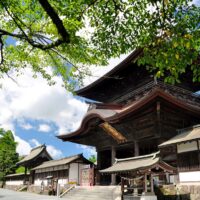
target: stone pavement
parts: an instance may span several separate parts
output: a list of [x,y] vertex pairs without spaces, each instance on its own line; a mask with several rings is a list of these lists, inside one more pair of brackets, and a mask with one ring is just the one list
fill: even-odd
[[76,188],[72,190],[61,198],[60,198],[53,196],[41,195],[28,192],[18,192],[11,190],[5,189],[1,189],[0,187],[0,200],[56,200],[60,199],[75,200],[120,200],[121,198],[120,191],[120,187],[118,186],[99,186],[85,187],[77,186]]
[[53,196],[40,195],[32,193],[26,192],[18,192],[10,190],[5,189],[1,189],[0,187],[0,200],[52,200],[50,199],[54,200],[58,199],[57,197]]

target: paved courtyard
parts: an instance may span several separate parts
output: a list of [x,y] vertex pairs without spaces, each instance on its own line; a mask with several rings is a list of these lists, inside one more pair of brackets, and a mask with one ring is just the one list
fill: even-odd
[[0,189],[0,200],[38,200],[36,199],[41,200],[49,200],[53,199],[55,200],[59,198],[52,196],[41,195],[25,192],[18,192],[10,190],[4,189]]

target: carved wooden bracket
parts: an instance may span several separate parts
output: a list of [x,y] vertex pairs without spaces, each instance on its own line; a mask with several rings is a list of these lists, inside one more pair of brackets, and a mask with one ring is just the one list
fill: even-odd
[[107,134],[108,134],[112,137],[114,137],[112,138],[118,142],[118,143],[122,143],[127,142],[126,136],[125,138],[119,131],[118,131],[107,122],[105,122],[99,125]]

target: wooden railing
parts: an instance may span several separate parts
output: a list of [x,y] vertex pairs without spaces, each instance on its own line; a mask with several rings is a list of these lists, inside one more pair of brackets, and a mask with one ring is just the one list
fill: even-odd
[[75,187],[75,185],[72,185],[72,186],[68,188],[62,193],[57,197],[61,198]]

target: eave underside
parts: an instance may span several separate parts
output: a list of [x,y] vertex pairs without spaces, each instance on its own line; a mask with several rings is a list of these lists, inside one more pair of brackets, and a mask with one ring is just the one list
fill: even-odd
[[[138,66],[136,62],[137,58],[142,54],[142,50],[136,50],[129,56],[123,61],[109,72],[99,79],[86,87],[77,91],[76,94],[83,97],[97,101],[102,102],[110,102],[119,101],[123,102],[125,100],[120,96],[126,96],[130,92],[136,90],[142,86],[150,81],[154,80],[154,73],[147,70],[145,66]],[[194,83],[192,80],[193,74],[189,68],[187,68],[185,73],[180,76],[181,83],[175,85],[179,87],[187,89],[193,92],[200,91],[200,83]],[[158,79],[161,80],[163,79]]]
[[[182,106],[176,102],[176,104],[168,101],[162,97],[158,95],[150,101],[145,103],[140,107],[129,112],[128,111],[119,113],[113,116],[106,119],[98,116],[95,116],[84,123],[83,129],[69,135],[59,136],[60,139],[86,145],[94,146],[98,148],[102,148],[112,146],[119,146],[118,142],[104,131],[99,125],[106,121],[109,123],[127,139],[127,143],[131,143],[136,140],[138,141],[142,141],[154,139],[157,139],[159,144],[159,139],[165,140],[171,138],[177,134],[176,129],[183,128],[192,125],[194,125],[200,122],[200,107],[193,107],[183,104],[187,106]],[[133,108],[137,106],[134,105]]]

